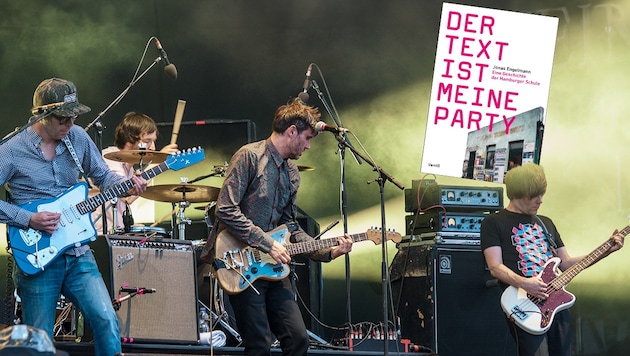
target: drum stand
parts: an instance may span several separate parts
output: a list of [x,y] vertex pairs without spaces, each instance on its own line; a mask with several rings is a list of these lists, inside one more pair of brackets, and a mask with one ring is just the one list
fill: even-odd
[[191,224],[192,220],[185,217],[185,210],[190,206],[190,202],[186,201],[180,201],[179,204],[179,210],[177,219],[178,223],[178,238],[181,240],[185,240],[185,232],[186,224]]
[[229,315],[225,308],[222,291],[215,276],[212,273],[208,273],[204,278],[209,278],[210,292],[210,303],[213,304],[213,308],[210,308],[198,300],[199,305],[206,307],[206,309],[210,311],[212,326],[213,331],[218,324],[235,339],[239,346],[242,342],[242,339],[240,335],[229,323]]

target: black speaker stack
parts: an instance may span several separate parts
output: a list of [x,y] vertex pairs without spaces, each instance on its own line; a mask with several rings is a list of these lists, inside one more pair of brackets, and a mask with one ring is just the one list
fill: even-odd
[[441,355],[484,355],[491,356],[516,354],[515,347],[499,303],[501,291],[490,274],[480,247],[480,223],[487,215],[495,212],[503,207],[503,187],[463,186],[440,185],[435,180],[413,180],[411,189],[405,190],[406,235],[398,245],[398,251],[390,266],[394,307],[400,322],[401,337]]

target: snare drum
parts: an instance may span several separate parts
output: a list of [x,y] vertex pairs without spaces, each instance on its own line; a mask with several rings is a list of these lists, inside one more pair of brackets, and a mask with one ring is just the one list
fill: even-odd
[[131,226],[127,235],[136,236],[156,236],[164,238],[170,238],[171,236],[170,232],[167,232],[164,228],[155,226]]

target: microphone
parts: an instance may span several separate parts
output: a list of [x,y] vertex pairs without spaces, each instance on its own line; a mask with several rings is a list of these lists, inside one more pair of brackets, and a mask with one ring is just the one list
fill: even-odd
[[40,106],[32,109],[32,113],[35,114],[40,114],[46,112],[50,110],[59,108],[67,104],[66,102],[55,102],[57,103],[53,103]]
[[327,124],[322,121],[316,122],[315,129],[318,132],[328,131],[336,134],[350,132],[348,129],[340,127],[333,127],[326,125]]
[[175,80],[177,79],[177,70],[174,64],[172,64],[168,58],[168,57],[159,40],[156,37],[155,42],[157,48],[160,53],[161,58],[165,61],[166,65],[165,64],[164,70],[166,74],[170,79]]
[[311,80],[312,64],[309,64],[308,68],[307,69],[306,76],[305,80],[303,84],[303,90],[298,95],[298,97],[302,102],[307,103],[309,99],[308,89],[310,88],[311,84]]

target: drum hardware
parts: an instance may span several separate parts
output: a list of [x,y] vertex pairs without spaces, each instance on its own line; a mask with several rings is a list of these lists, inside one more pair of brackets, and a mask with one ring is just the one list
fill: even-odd
[[[218,282],[215,275],[211,272],[203,275],[204,279],[208,279],[210,283],[210,303],[214,305],[211,309],[198,299],[198,303],[202,306],[206,307],[206,309],[211,311],[211,316],[213,329],[219,325],[233,337],[240,346],[242,339],[240,335],[230,324],[230,314],[229,314],[224,301],[224,293]],[[200,248],[203,248],[203,245],[199,245]]]
[[178,236],[180,240],[185,240],[185,228],[186,224],[190,225],[193,221],[190,219],[185,217],[185,209],[190,206],[190,202],[186,201],[180,201],[179,204],[178,221],[179,221],[178,225],[179,229],[179,236]]
[[224,165],[215,165],[212,173],[198,177],[190,181],[191,184],[210,177],[215,176],[225,176],[225,172],[226,172],[228,167],[228,163],[226,162],[225,161]]
[[149,238],[156,236],[166,238],[170,238],[170,234],[164,228],[156,226],[146,226],[142,225],[140,226],[130,226],[126,234],[134,236],[143,236]]
[[186,224],[191,224],[192,220],[185,218],[185,210],[193,203],[216,201],[218,196],[219,188],[208,186],[188,184],[186,177],[181,177],[182,184],[175,184],[157,185],[148,188],[141,196],[148,199],[164,202],[171,202],[175,211],[176,207],[180,207],[177,216],[173,216],[173,221],[177,221],[179,235],[179,239],[185,240],[185,228]]

